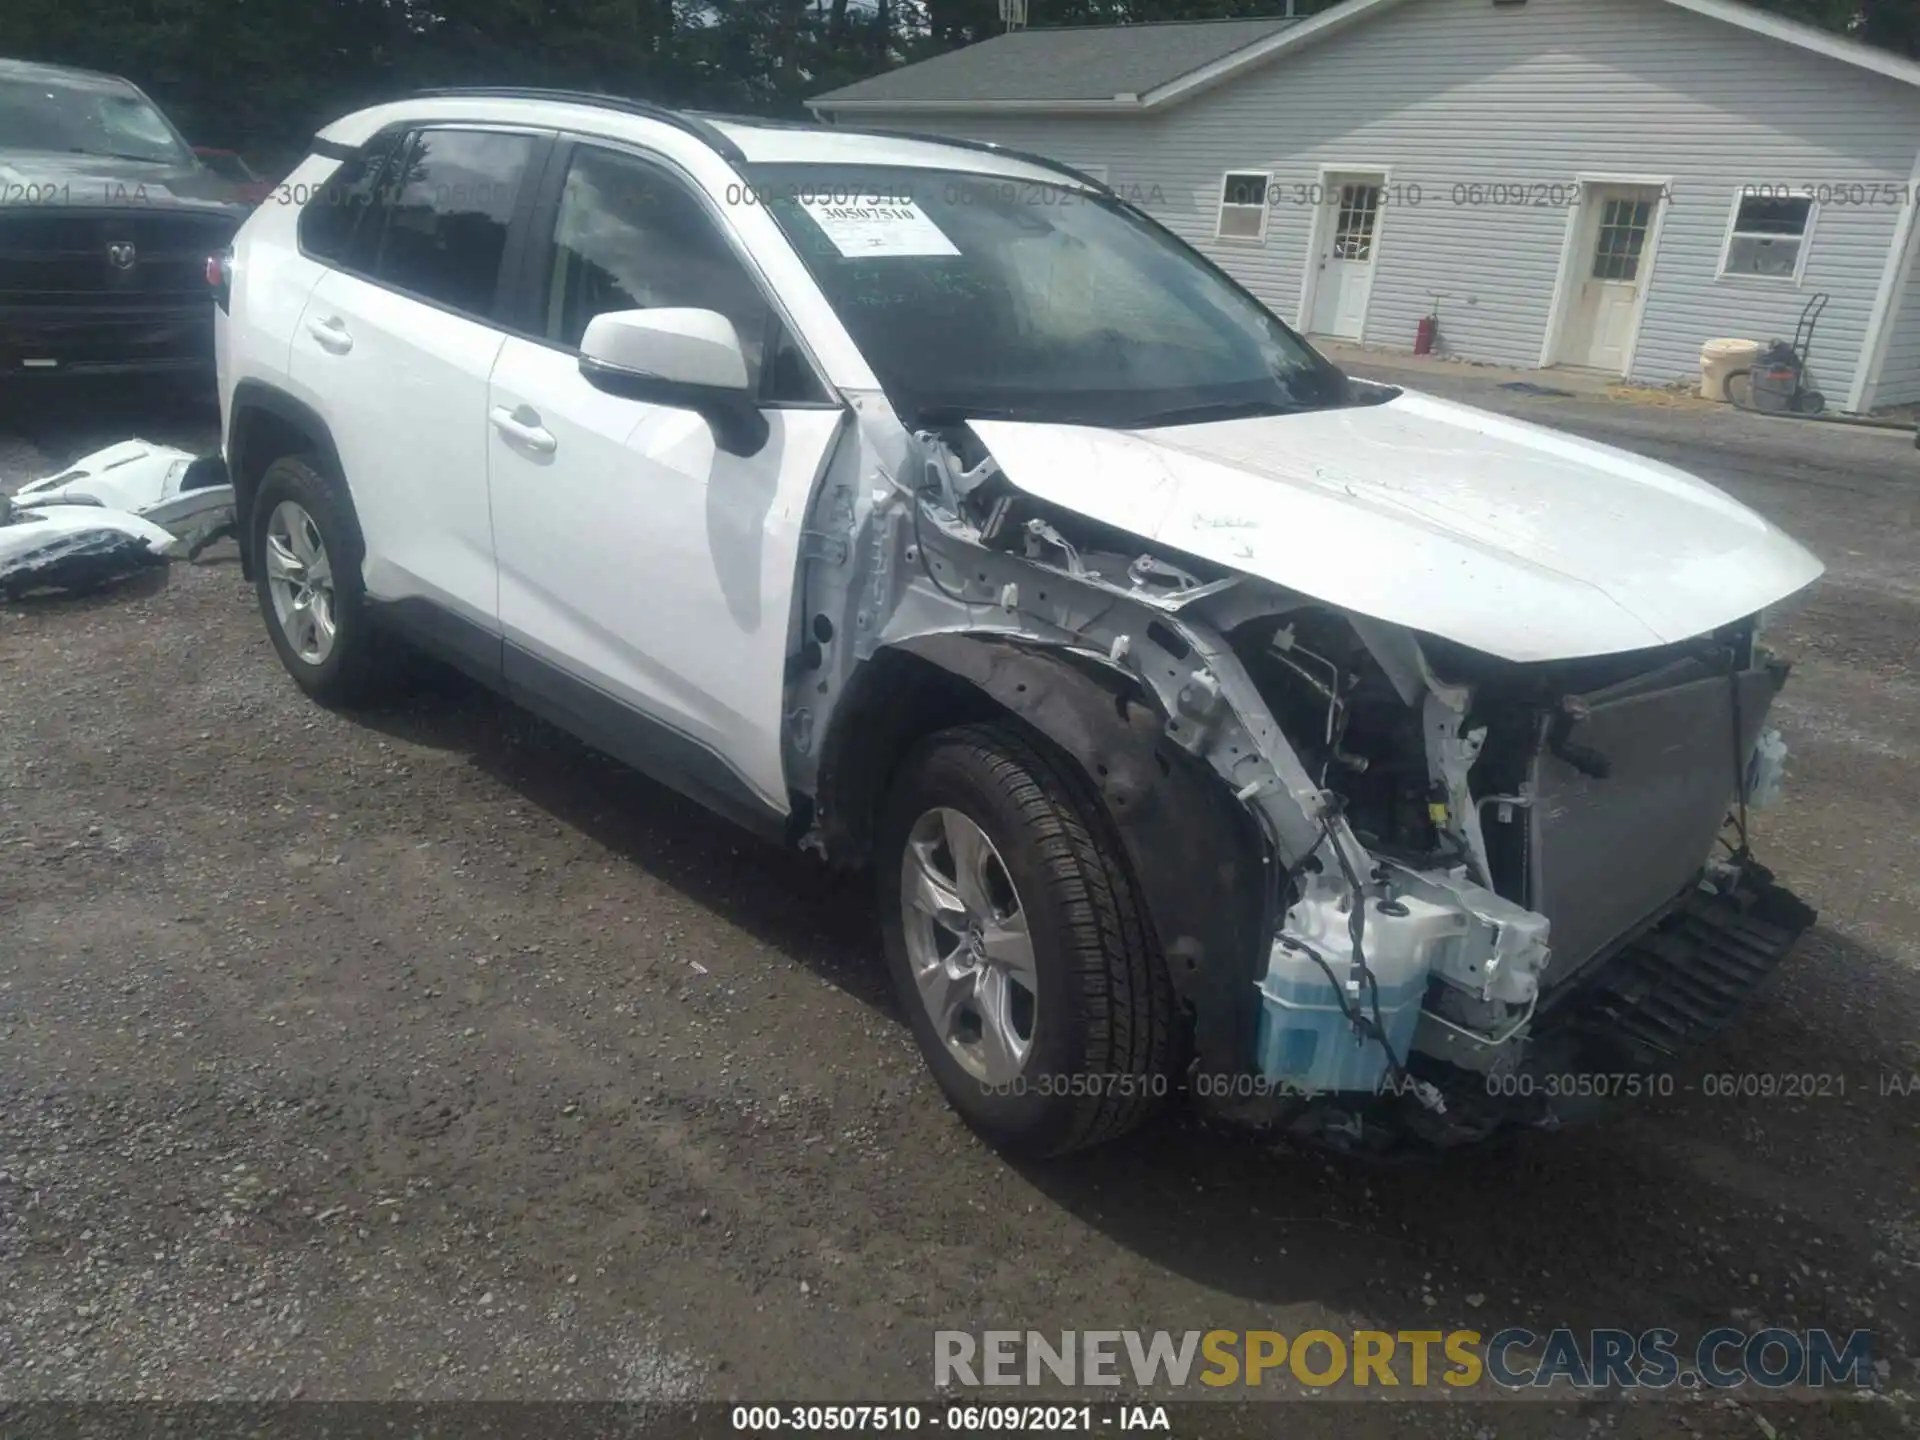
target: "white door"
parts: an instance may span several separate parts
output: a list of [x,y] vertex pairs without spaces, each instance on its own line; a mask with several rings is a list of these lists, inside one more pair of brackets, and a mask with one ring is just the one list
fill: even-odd
[[1338,177],[1328,181],[1327,200],[1332,213],[1323,217],[1310,329],[1315,334],[1355,340],[1362,338],[1376,261],[1378,225],[1382,184],[1378,177]]
[[366,544],[363,574],[369,593],[382,600],[427,599],[490,632],[497,632],[497,584],[488,485],[487,380],[504,337],[492,318],[516,192],[543,142],[525,134],[428,129],[405,156],[404,184],[381,186],[382,200],[359,215],[352,245],[311,291],[290,346],[289,373],[295,392],[310,398],[330,427]]
[[1559,351],[1560,362],[1624,375],[1635,336],[1642,292],[1653,258],[1646,248],[1659,201],[1659,190],[1642,187],[1590,186],[1582,202],[1586,212],[1582,256]]
[[329,424],[367,546],[363,574],[368,592],[382,600],[426,598],[493,632],[497,626],[492,524],[489,510],[484,416],[489,372],[503,338],[501,332],[337,271],[326,274],[310,296],[291,348],[290,372],[301,390],[325,398],[322,416]]
[[[744,792],[780,814],[789,809],[780,740],[790,616],[805,508],[842,422],[714,220],[676,180],[624,152],[583,145],[573,152],[556,213],[542,226],[545,339],[508,338],[493,369],[486,417],[507,679],[534,698],[556,670],[576,684],[572,708],[590,705],[646,717],[653,753],[634,762],[721,799]],[[691,410],[609,394],[582,377],[575,348],[590,318],[606,311],[673,306],[705,307],[728,316],[740,336],[771,433],[751,457],[722,451],[707,421]]]

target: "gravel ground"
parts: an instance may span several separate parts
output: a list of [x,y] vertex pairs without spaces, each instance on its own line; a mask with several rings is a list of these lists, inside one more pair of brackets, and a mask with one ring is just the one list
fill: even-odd
[[[1776,715],[1795,750],[1788,801],[1756,822],[1760,851],[1823,918],[1735,1032],[1689,1067],[1673,1097],[1624,1106],[1599,1127],[1411,1170],[1369,1170],[1204,1132],[1178,1116],[1130,1142],[1056,1164],[1013,1164],[984,1149],[943,1107],[885,990],[866,885],[760,844],[457,679],[436,679],[399,707],[346,717],[305,703],[277,665],[229,545],[109,596],[0,610],[0,1396],[915,1399],[927,1393],[935,1328],[1394,1328],[1816,1326],[1871,1328],[1888,1390],[1919,1386],[1920,859],[1916,859],[1920,462],[1905,436],[1672,407],[1512,397],[1465,373],[1420,382],[1682,464],[1724,485],[1815,547],[1831,571],[1771,636],[1799,663]],[[1900,1434],[1902,1401],[1769,1408],[1694,1396],[1577,1413],[1531,1405],[1287,1406],[1289,1434]],[[204,405],[123,387],[20,407],[0,423],[0,489],[127,435],[210,446],[216,426]],[[1838,1076],[1813,1098],[1715,1098],[1708,1075]]]

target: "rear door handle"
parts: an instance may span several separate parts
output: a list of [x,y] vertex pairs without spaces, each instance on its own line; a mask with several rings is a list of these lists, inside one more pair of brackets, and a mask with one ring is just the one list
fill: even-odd
[[353,342],[342,320],[337,316],[331,316],[324,319],[309,319],[306,326],[310,334],[323,349],[335,354],[344,354],[351,350]]
[[489,411],[489,422],[501,433],[536,453],[551,454],[557,449],[557,441],[553,434],[542,426],[538,414],[525,406],[512,410],[497,405]]

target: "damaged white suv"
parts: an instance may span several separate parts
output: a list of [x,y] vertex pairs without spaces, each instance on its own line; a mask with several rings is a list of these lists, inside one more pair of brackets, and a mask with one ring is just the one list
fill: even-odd
[[1118,1135],[1172,1095],[1359,1150],[1468,1142],[1513,1124],[1549,1124],[1721,1027],[1813,918],[1747,854],[1745,807],[1778,786],[1782,747],[1762,726],[1785,669],[1760,646],[1759,612],[1815,579],[1820,564],[1764,521],[1700,480],[1611,448],[1343,375],[1188,245],[1084,175],[989,146],[689,115],[567,92],[442,91],[342,118],[239,235],[222,271],[217,333],[227,452],[248,570],[285,667],[321,700],[366,697],[410,644],[440,655],[639,768],[760,830],[877,872],[884,947],[914,1033],[952,1105],[996,1142],[1055,1152]]

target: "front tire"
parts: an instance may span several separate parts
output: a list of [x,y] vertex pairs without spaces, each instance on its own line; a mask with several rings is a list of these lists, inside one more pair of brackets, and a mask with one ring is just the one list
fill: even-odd
[[1089,786],[1071,763],[1008,726],[974,725],[942,732],[922,743],[903,765],[881,824],[878,864],[883,940],[895,987],[921,1050],[952,1107],[989,1141],[1028,1154],[1057,1154],[1116,1138],[1154,1114],[1171,1092],[1177,1068],[1175,1004],[1167,972],[1117,839]]
[[283,456],[268,465],[253,501],[249,538],[257,595],[271,640],[286,670],[309,696],[328,704],[364,703],[389,687],[394,673],[392,642],[375,627],[360,574],[364,548],[346,486],[308,456]]

